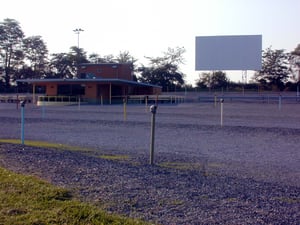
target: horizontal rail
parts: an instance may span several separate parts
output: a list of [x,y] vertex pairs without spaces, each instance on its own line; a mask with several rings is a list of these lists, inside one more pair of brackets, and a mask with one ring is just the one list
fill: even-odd
[[31,97],[22,95],[18,96],[18,95],[11,96],[3,95],[5,96],[1,95],[0,96],[0,102],[3,103],[18,103],[18,102],[26,100],[27,102],[31,102],[32,100],[32,98]]

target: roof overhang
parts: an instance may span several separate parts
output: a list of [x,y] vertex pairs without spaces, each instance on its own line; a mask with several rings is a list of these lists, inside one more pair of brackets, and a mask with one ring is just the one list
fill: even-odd
[[63,84],[64,83],[68,84],[73,83],[75,84],[78,83],[82,84],[87,83],[93,83],[106,84],[104,83],[111,84],[123,85],[138,86],[145,87],[162,88],[161,86],[145,83],[138,82],[120,79],[108,79],[96,78],[94,79],[18,79],[17,82],[20,83],[40,84],[55,83]]

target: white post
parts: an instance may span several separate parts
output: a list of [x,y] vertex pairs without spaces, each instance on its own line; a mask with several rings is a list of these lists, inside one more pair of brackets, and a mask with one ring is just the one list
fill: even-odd
[[222,99],[220,100],[221,104],[221,127],[223,127],[223,107],[224,99]]

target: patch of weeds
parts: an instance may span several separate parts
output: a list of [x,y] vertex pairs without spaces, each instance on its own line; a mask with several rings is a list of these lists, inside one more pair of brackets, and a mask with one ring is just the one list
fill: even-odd
[[123,161],[127,161],[129,158],[129,156],[127,155],[101,155],[97,157],[100,157],[98,158],[109,160]]
[[239,199],[233,197],[231,198],[227,198],[226,201],[229,202],[233,202],[231,203],[236,202],[239,201],[237,200]]
[[293,204],[299,204],[300,202],[300,198],[294,197],[274,197],[273,200],[274,200],[286,203]]
[[168,198],[169,199],[161,199],[158,201],[158,205],[162,207],[169,206],[174,207],[182,205],[185,203],[183,200],[176,199],[172,199]]
[[160,166],[166,168],[174,169],[179,170],[183,170],[198,171],[205,177],[209,176],[214,175],[214,174],[213,170],[218,168],[222,167],[222,164],[218,163],[209,163],[205,161],[206,162],[200,163],[182,162],[165,162],[158,164]]
[[160,163],[159,166],[167,168],[169,168],[181,170],[193,170],[202,168],[202,165],[199,163],[180,162],[162,162],[164,163]]
[[174,206],[177,206],[182,205],[185,203],[183,202],[185,201],[176,199],[169,202],[171,203],[168,203]]
[[209,175],[207,170],[208,168],[206,167],[208,167],[206,163],[201,164],[199,163],[181,162],[166,162],[159,164],[159,166],[172,169],[181,170],[199,171],[205,177]]

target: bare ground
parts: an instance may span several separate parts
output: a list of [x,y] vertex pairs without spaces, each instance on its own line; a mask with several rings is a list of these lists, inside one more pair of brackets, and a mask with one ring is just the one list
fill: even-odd
[[[45,141],[92,148],[93,154],[36,148],[25,146],[0,144],[0,165],[15,171],[38,176],[55,184],[69,188],[80,194],[82,199],[104,206],[106,210],[144,219],[155,223],[166,224],[298,224],[300,217],[299,209],[300,201],[300,156],[298,145],[300,131],[299,104],[283,104],[280,109],[277,104],[256,104],[228,103],[223,104],[223,127],[220,126],[220,105],[200,104],[160,105],[156,115],[155,166],[148,165],[149,157],[150,127],[151,114],[145,106],[128,106],[125,120],[122,106],[79,106],[38,108],[30,106],[25,108],[25,139]],[[20,138],[20,109],[16,110],[15,105],[9,104],[0,104],[0,138]],[[115,155],[115,157],[100,158],[95,155]]]

